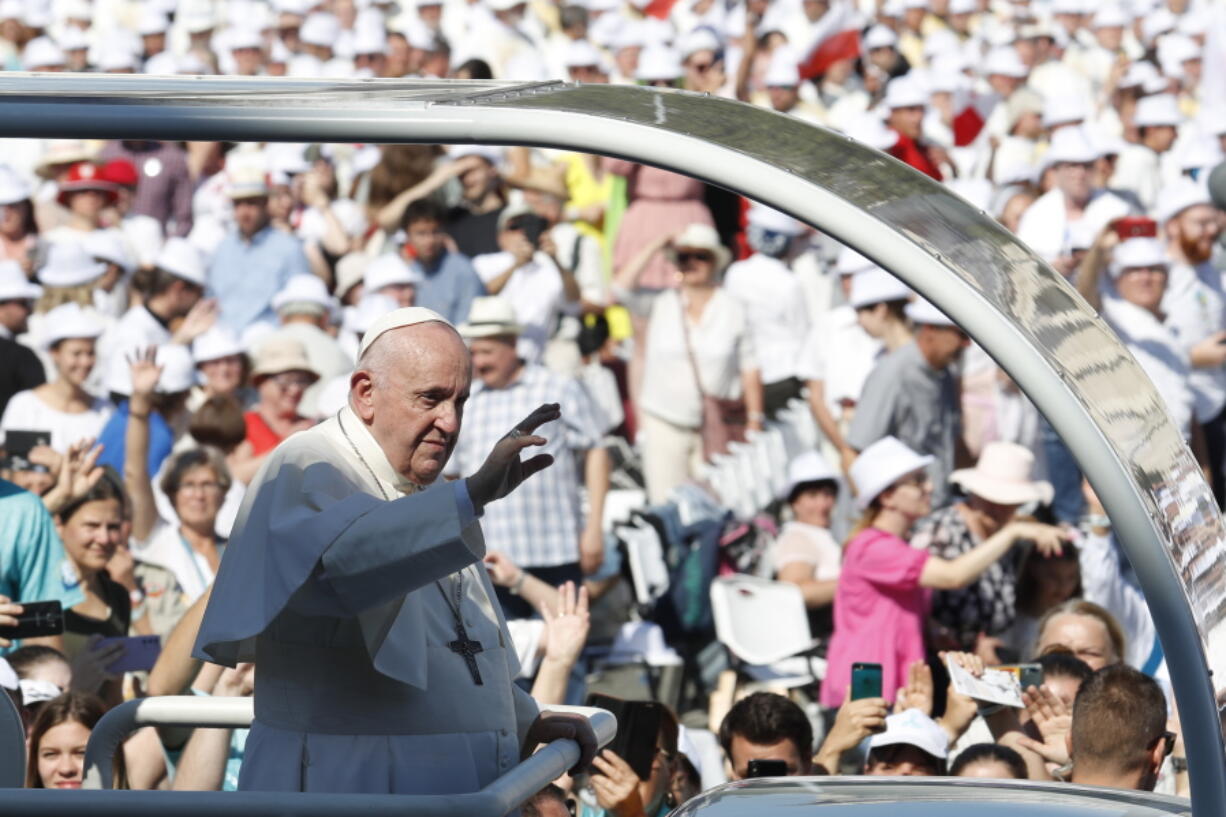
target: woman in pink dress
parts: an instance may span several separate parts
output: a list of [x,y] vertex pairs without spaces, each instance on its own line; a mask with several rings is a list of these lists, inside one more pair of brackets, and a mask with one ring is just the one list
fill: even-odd
[[925,658],[923,627],[931,591],[965,588],[1021,540],[1033,540],[1042,551],[1059,553],[1062,533],[1039,523],[1018,523],[1005,527],[955,559],[946,560],[910,546],[906,539],[916,521],[930,513],[932,486],[926,470],[933,457],[919,455],[893,437],[884,437],[861,452],[850,468],[850,478],[859,491],[855,504],[865,513],[845,546],[834,602],[834,630],[828,651],[827,672],[821,688],[821,705],[834,709],[845,703],[853,662],[878,663],[882,668],[882,697],[893,702],[898,689],[906,685],[909,664]]
[[[613,249],[613,269],[621,269],[645,246],[661,237],[674,235],[689,225],[696,223],[714,226],[712,215],[703,200],[704,183],[691,178],[655,168],[622,160],[605,158],[602,165],[607,172],[626,178],[629,205],[621,219]],[[677,271],[664,252],[654,254],[640,275],[638,285],[641,290],[660,290],[676,287]]]

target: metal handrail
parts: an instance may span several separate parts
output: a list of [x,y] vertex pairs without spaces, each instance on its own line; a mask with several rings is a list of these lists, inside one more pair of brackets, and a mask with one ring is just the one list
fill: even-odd
[[128,701],[109,710],[93,728],[87,745],[84,763],[83,789],[111,789],[113,780],[113,757],[130,734],[143,726],[175,726],[217,728],[249,728],[254,717],[254,699],[247,697],[158,696]]
[[[176,817],[232,817],[236,812],[248,817],[333,817],[337,814],[361,813],[366,817],[389,815],[420,817],[498,817],[512,811],[538,791],[572,767],[579,759],[580,749],[574,740],[554,740],[478,792],[458,795],[391,795],[243,792],[98,791],[110,786],[112,756],[132,730],[147,725],[170,725],[221,728],[249,727],[254,715],[251,698],[206,698],[190,696],[167,696],[130,701],[111,710],[95,725],[86,751],[85,788],[72,797],[52,796],[36,790],[14,790],[5,794],[4,803],[9,813],[41,817],[77,817],[84,812],[94,817],[130,817],[141,814],[172,815]],[[579,713],[589,720],[601,748],[616,735],[616,718],[606,710],[587,707],[549,706],[547,711]]]

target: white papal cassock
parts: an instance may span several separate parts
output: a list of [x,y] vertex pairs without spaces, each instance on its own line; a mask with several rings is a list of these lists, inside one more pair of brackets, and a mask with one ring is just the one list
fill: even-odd
[[[519,665],[483,565],[484,541],[463,482],[441,483],[418,492],[394,470],[371,434],[347,406],[336,417],[291,437],[273,451],[249,488],[220,568],[195,648],[197,657],[227,665],[246,660],[256,662],[255,715],[240,776],[240,790],[446,794],[476,791],[518,763],[521,742],[538,709],[532,699],[512,683]],[[483,646],[476,658],[483,684],[475,684],[465,659],[446,646],[457,638],[454,615],[439,587],[450,595],[463,575],[461,614],[469,637]]]

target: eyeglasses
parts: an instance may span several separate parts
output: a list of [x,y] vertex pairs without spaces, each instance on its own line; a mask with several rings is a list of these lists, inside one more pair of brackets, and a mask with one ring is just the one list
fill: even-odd
[[292,373],[282,373],[268,378],[281,389],[287,389],[295,387],[299,387],[304,389],[310,386],[315,380],[308,375]]
[[202,493],[211,493],[220,492],[221,487],[220,483],[213,481],[208,482],[190,483],[181,483],[179,490],[184,492],[193,491],[198,491]]
[[705,73],[713,67],[714,61],[709,63],[691,63],[689,67],[698,73]]
[[674,255],[677,264],[684,264],[692,262],[700,262],[709,263],[713,262],[714,257],[711,253],[703,251],[694,252],[688,251],[680,251]]
[[1163,756],[1166,757],[1171,755],[1173,751],[1175,743],[1178,737],[1176,733],[1169,731],[1164,731],[1158,739],[1164,741],[1164,749]]

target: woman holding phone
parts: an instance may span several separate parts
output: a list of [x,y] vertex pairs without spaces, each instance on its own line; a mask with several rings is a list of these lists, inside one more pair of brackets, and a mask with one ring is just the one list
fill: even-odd
[[1004,527],[955,559],[946,560],[910,546],[907,540],[915,523],[931,511],[932,485],[926,471],[933,457],[918,454],[893,437],[885,437],[862,451],[850,468],[850,478],[859,491],[855,504],[864,513],[844,547],[843,561],[834,600],[834,627],[827,658],[827,672],[821,688],[821,705],[834,709],[845,703],[853,663],[871,662],[882,665],[881,696],[892,702],[899,688],[906,686],[908,665],[925,657],[923,631],[931,590],[951,590],[967,586],[1010,550],[1017,539],[1032,539],[1040,549],[1058,554],[1064,535],[1057,527],[1018,521]]

